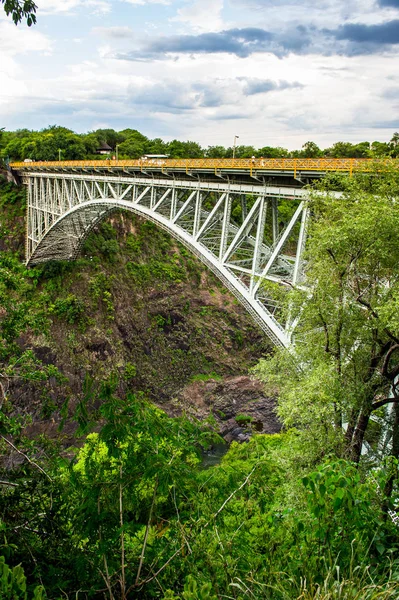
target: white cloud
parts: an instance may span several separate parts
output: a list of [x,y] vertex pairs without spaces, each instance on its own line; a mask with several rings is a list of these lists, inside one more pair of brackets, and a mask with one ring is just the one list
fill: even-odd
[[195,31],[217,31],[226,26],[222,18],[222,12],[224,0],[196,0],[193,2],[188,4],[177,10],[177,15],[169,20],[172,22],[181,22],[190,26]]
[[174,0],[120,0],[123,2],[134,5],[159,4],[168,5]]
[[100,13],[107,13],[111,11],[111,0],[40,0],[37,16],[48,13],[70,13],[79,7],[86,8],[91,12]]
[[[242,144],[273,145],[297,148],[310,139],[325,147],[340,139],[351,141],[390,139],[397,114],[397,49],[388,55],[378,48],[373,55],[348,57],[338,55],[322,57],[315,44],[311,54],[301,55],[295,47],[282,58],[256,51],[248,57],[231,54],[180,54],[177,60],[137,62],[110,59],[122,47],[129,51],[134,45],[140,50],[149,38],[145,32],[148,22],[167,38],[176,33],[206,33],[227,28],[221,16],[229,17],[229,28],[261,28],[284,32],[300,23],[317,30],[323,40],[323,28],[333,29],[348,22],[377,23],[387,18],[387,10],[377,10],[375,0],[311,0],[251,0],[251,5],[243,0],[223,6],[223,0],[192,0],[178,4],[177,16],[165,23],[158,15],[165,17],[165,10],[155,10],[153,3],[139,0],[144,8],[136,11],[128,9],[138,1],[72,0],[40,0],[38,25],[28,29],[0,19],[0,108],[5,126],[39,128],[55,122],[85,132],[100,124],[121,129],[129,126],[138,128],[151,137],[194,139],[205,145],[232,144],[234,135],[239,135]],[[77,19],[65,19],[65,15],[74,11],[110,10],[112,6],[112,23],[105,19],[97,21],[100,27],[76,27]],[[44,32],[62,31],[60,40],[51,40]],[[65,38],[76,41],[65,46]],[[52,11],[51,21],[44,15]]]
[[9,57],[21,54],[33,53],[37,52],[48,56],[52,50],[52,42],[47,36],[32,28],[29,29],[18,27],[11,23],[6,21],[0,21],[0,51],[2,64],[7,62]]
[[114,26],[112,27],[95,27],[90,31],[93,35],[105,38],[114,39],[112,40],[121,39],[131,39],[133,35],[133,31],[130,27],[126,26]]

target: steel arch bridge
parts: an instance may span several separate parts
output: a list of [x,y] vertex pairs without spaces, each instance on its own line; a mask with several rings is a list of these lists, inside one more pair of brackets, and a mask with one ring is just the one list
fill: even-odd
[[[268,185],[266,178],[252,172],[252,165],[246,165],[242,172],[229,169],[215,176],[176,172],[171,175],[164,172],[163,165],[130,170],[114,163],[110,167],[103,162],[98,166],[89,169],[86,164],[64,163],[15,164],[11,165],[28,189],[27,216],[26,261],[28,266],[55,260],[71,260],[77,257],[86,238],[96,225],[113,211],[120,209],[127,210],[153,222],[179,240],[216,274],[237,298],[276,345],[289,347],[291,338],[291,325],[283,320],[279,305],[268,288],[267,281],[289,286],[299,285],[303,279],[303,253],[308,215],[306,203],[308,192],[299,187]],[[251,170],[250,177],[245,177],[245,169]]]

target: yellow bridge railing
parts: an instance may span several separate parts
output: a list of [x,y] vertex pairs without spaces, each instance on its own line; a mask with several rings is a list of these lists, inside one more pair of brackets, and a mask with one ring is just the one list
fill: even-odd
[[186,159],[140,158],[141,159],[123,160],[108,159],[98,160],[15,162],[10,164],[11,168],[16,170],[49,169],[55,169],[116,168],[130,168],[143,171],[149,169],[163,170],[174,169],[189,171],[194,170],[216,171],[221,170],[248,170],[287,171],[296,173],[300,171],[313,171],[317,172],[338,171],[351,173],[355,170],[370,170],[374,166],[390,165],[399,167],[399,159],[377,159],[337,158],[243,158],[239,159],[225,158],[216,159],[208,158]]

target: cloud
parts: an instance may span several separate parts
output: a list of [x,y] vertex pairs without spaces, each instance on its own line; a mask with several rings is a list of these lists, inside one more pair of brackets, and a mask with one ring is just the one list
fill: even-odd
[[140,48],[127,52],[115,52],[107,57],[129,61],[147,61],[162,60],[180,55],[218,54],[225,53],[242,58],[246,58],[256,53],[267,53],[282,58],[290,54],[301,55],[315,54],[324,56],[341,55],[348,56],[378,53],[399,44],[399,20],[393,20],[373,25],[358,23],[346,23],[335,29],[318,29],[312,25],[308,26],[298,25],[282,31],[275,32],[255,27],[237,28],[216,32],[187,35],[162,36],[144,41]]
[[242,77],[238,79],[245,82],[243,93],[248,96],[282,90],[300,88],[304,88],[303,84],[299,83],[299,82],[275,81],[267,79],[247,78]]
[[40,14],[57,13],[71,13],[76,9],[82,7],[90,10],[90,12],[99,13],[107,13],[111,11],[111,4],[110,0],[40,0],[37,14],[40,16]]
[[382,97],[391,100],[397,100],[399,103],[399,87],[392,87],[385,89],[382,94]]
[[2,71],[3,69],[3,61],[6,62],[8,57],[23,54],[30,54],[36,52],[47,55],[51,54],[52,50],[52,43],[50,39],[35,29],[28,29],[20,27],[15,27],[15,25],[5,21],[0,21],[0,51],[2,58]]
[[[301,83],[295,82],[264,80],[253,78],[240,77],[232,79],[220,79],[192,82],[177,82],[173,80],[164,80],[160,82],[146,82],[140,85],[131,85],[128,91],[129,105],[144,106],[147,111],[171,113],[177,114],[202,109],[209,109],[210,118],[212,118],[213,109],[220,109],[224,112],[230,106],[232,114],[237,115],[237,105],[244,105],[246,98],[260,94],[304,87]],[[224,118],[234,118],[227,114]],[[221,111],[217,110],[218,116]]]
[[162,4],[166,5],[170,4],[170,0],[120,0],[123,2],[128,3],[133,5],[137,5],[156,4]]
[[333,34],[337,40],[347,40],[351,42],[363,44],[392,45],[399,44],[399,20],[393,20],[375,25],[368,25],[357,23],[348,23],[338,28]]
[[90,33],[96,36],[104,38],[115,39],[131,39],[133,35],[133,31],[130,27],[126,26],[114,26],[112,27],[94,27]]
[[378,0],[378,4],[382,7],[390,7],[399,8],[399,0]]
[[303,52],[309,41],[304,27],[299,27],[282,35],[277,35],[264,29],[247,27],[240,29],[236,28],[219,32],[203,33],[196,35],[180,35],[159,37],[144,43],[141,49],[125,53],[116,53],[112,57],[118,59],[136,61],[163,59],[167,54],[205,54],[226,53],[235,55],[241,58],[245,58],[257,52],[274,54],[281,57],[292,51]]
[[195,1],[178,9],[176,16],[170,19],[171,22],[181,22],[190,25],[192,29],[203,31],[216,31],[223,28],[222,13],[224,0],[195,0]]

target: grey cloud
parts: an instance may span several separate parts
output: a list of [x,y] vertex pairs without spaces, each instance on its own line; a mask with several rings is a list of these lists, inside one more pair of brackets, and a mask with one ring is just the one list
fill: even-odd
[[346,40],[350,42],[364,44],[391,45],[399,44],[399,20],[392,20],[377,25],[353,24],[346,24],[340,27],[332,33],[337,40]]
[[246,97],[257,94],[304,87],[298,82],[294,82],[265,80],[253,78],[240,77],[233,79],[216,79],[206,83],[196,82],[184,84],[169,80],[147,84],[144,88],[128,87],[128,102],[130,106],[144,106],[148,112],[164,112],[174,114],[180,114],[202,108],[236,107],[237,101],[242,100]]
[[399,129],[399,119],[392,119],[394,120],[376,121],[369,123],[367,123],[367,126],[375,128],[386,129],[388,129],[394,131],[398,131]]
[[399,8],[399,0],[378,0],[378,4],[382,7],[392,7]]
[[392,88],[388,88],[383,91],[382,96],[383,97],[386,99],[388,99],[399,100],[399,87],[390,87]]
[[231,104],[228,91],[224,86],[222,81],[216,81],[206,84],[195,82],[191,84],[180,84],[173,81],[167,81],[152,83],[141,89],[137,89],[131,85],[128,91],[129,103],[134,105],[145,106],[147,110],[157,112],[165,112],[175,114],[187,112],[199,108],[208,108]]
[[194,35],[180,35],[158,38],[144,44],[140,50],[124,53],[115,53],[114,58],[126,60],[139,61],[165,58],[165,54],[197,54],[226,53],[233,54],[241,58],[245,58],[256,52],[269,52],[281,57],[292,51],[301,52],[310,41],[305,34],[306,30],[302,27],[298,27],[283,35],[272,33],[263,29],[257,28],[229,29],[219,32]]
[[370,25],[355,23],[347,23],[334,30],[325,29],[321,30],[313,26],[298,26],[283,31],[273,32],[258,28],[229,29],[219,32],[194,35],[163,36],[144,42],[141,48],[129,52],[112,54],[110,57],[123,60],[138,61],[163,60],[171,56],[176,59],[181,54],[206,54],[229,53],[241,58],[246,58],[255,53],[270,53],[281,58],[291,53],[300,55],[315,54],[330,56],[335,54],[347,56],[376,53],[399,44],[399,20],[392,20],[376,25]]
[[304,88],[303,84],[296,82],[278,81],[278,82],[271,80],[265,79],[265,80],[254,78],[239,78],[240,80],[245,82],[243,93],[247,96],[271,92],[274,91],[299,88]]
[[217,113],[219,114],[212,115],[208,118],[211,120],[215,121],[232,120],[236,120],[240,119],[242,120],[249,119],[253,117],[253,115],[246,114],[242,113],[224,114],[221,114]]

